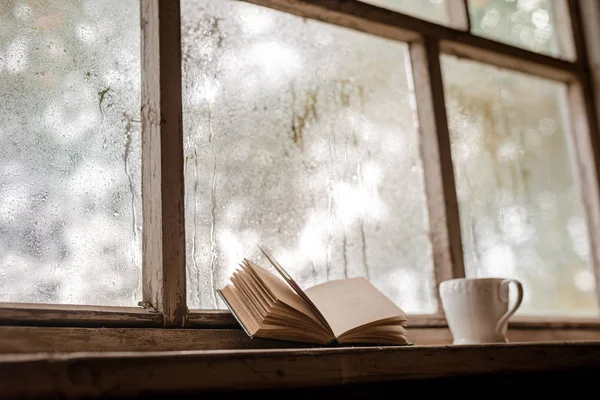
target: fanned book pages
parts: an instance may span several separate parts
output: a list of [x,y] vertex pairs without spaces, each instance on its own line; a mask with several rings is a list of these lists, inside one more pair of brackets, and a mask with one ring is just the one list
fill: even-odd
[[259,248],[282,277],[277,276],[246,259],[233,274],[231,278],[232,284],[218,291],[233,314],[249,336],[321,344],[340,343],[405,345],[409,343],[405,327],[407,322],[406,314],[367,280],[363,278],[354,278],[331,281],[303,290],[265,249]]

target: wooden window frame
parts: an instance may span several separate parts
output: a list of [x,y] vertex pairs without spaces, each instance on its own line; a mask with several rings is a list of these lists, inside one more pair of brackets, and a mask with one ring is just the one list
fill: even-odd
[[[590,256],[596,282],[600,282],[600,134],[598,130],[600,85],[600,50],[586,44],[585,38],[600,38],[600,5],[595,2],[576,0],[554,0],[556,7],[569,12],[575,46],[576,59],[571,61],[555,58],[471,34],[466,0],[447,0],[451,7],[449,26],[444,26],[354,0],[238,0],[404,42],[409,45],[419,123],[420,151],[423,162],[436,290],[442,280],[465,277],[458,204],[455,187],[440,61],[440,54],[448,54],[566,83],[567,88],[576,176],[579,182],[592,251]],[[0,324],[66,327],[90,327],[237,328],[237,323],[228,311],[189,310],[187,306],[184,201],[180,0],[140,0],[142,65],[142,194],[143,216],[143,298],[139,307],[74,306],[6,303],[0,305]],[[581,319],[516,317],[510,326],[524,329],[537,328],[568,328],[599,329],[599,318]],[[416,329],[447,327],[438,295],[438,314],[411,316],[411,326]],[[597,296],[600,306],[600,285],[597,285]]]

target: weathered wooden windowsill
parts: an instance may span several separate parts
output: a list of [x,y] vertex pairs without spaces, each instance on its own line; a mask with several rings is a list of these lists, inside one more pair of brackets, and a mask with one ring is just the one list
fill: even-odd
[[523,343],[458,346],[357,347],[305,349],[221,350],[169,352],[99,352],[8,355],[0,356],[0,398],[63,397],[73,398],[111,396],[129,396],[153,393],[186,393],[205,390],[312,387],[343,384],[486,374],[552,371],[587,368],[600,368],[600,342],[555,342],[551,343]]
[[[259,388],[334,387],[341,384],[379,382],[427,378],[490,375],[530,372],[570,370],[582,368],[600,368],[600,322],[594,320],[562,319],[558,320],[518,318],[511,322],[509,332],[510,344],[475,346],[450,346],[452,336],[442,317],[413,317],[408,330],[410,339],[416,344],[411,347],[354,347],[316,348],[305,344],[249,338],[241,329],[193,329],[121,328],[37,326],[0,326],[0,398],[42,398],[123,397],[152,393],[186,393],[204,390]],[[230,326],[222,323],[227,316],[223,313],[199,314],[210,323],[206,326]],[[89,318],[87,314],[80,314],[80,318]],[[206,321],[198,319],[201,327]]]
[[[188,329],[69,327],[43,326],[0,326],[0,354],[31,353],[115,352],[173,351],[222,350],[297,348],[315,347],[308,344],[249,338],[242,329]],[[600,325],[599,321],[581,320],[544,321],[521,318],[510,323],[508,334],[511,342],[564,342],[573,341],[600,342]],[[420,320],[413,318],[408,329],[409,338],[416,345],[448,345],[452,343],[452,336],[443,319],[432,317]]]

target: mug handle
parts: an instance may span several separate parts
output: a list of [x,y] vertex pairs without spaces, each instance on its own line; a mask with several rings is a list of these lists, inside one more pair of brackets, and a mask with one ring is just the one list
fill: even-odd
[[[504,302],[509,302],[508,294],[508,290],[506,291],[507,295],[505,299],[503,295],[504,291],[502,290],[506,285],[507,287],[510,283],[514,283],[517,289],[517,298],[516,302],[500,319],[497,323],[496,328],[496,333],[501,336],[508,323],[509,318],[515,313],[521,304],[523,299],[523,289],[522,285],[518,280],[512,279],[507,279],[502,281],[500,285],[499,294],[500,300]],[[504,341],[507,342],[508,340],[504,335]]]

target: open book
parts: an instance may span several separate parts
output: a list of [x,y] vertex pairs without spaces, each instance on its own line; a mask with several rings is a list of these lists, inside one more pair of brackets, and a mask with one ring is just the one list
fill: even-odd
[[408,344],[406,326],[407,319],[405,313],[364,278],[355,278],[331,281],[302,290],[271,255],[265,249],[259,248],[279,273],[283,279],[245,259],[231,278],[232,284],[218,291],[231,311],[249,336],[322,344],[339,343],[354,343],[404,345]]

